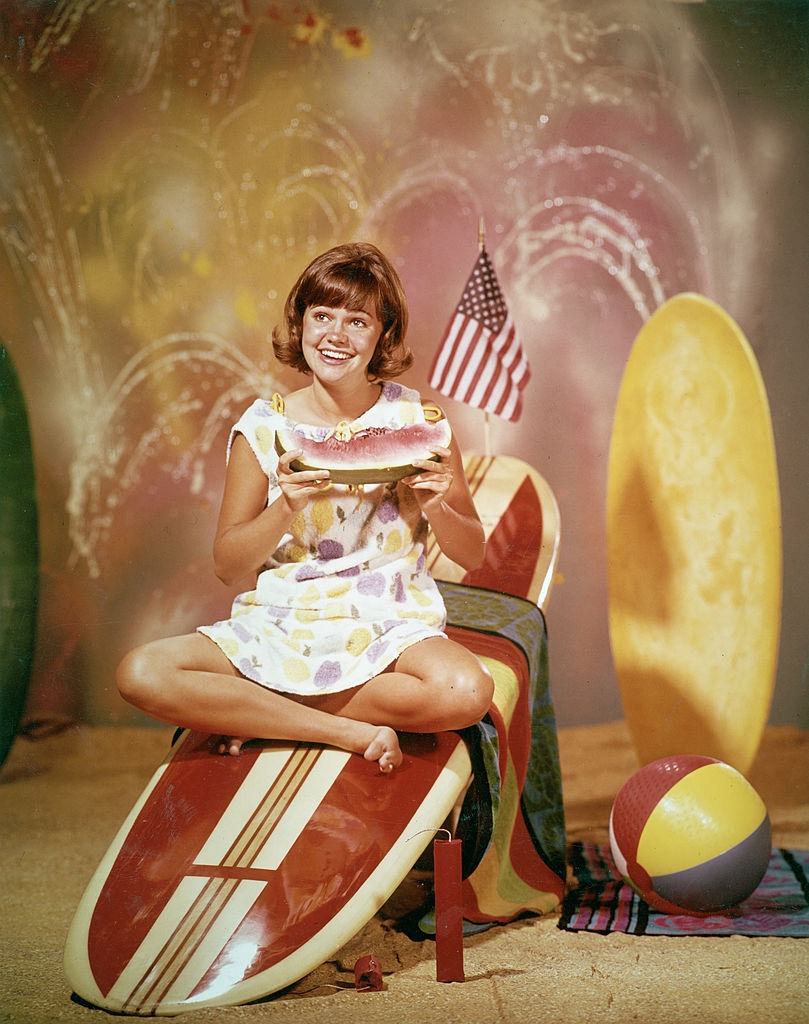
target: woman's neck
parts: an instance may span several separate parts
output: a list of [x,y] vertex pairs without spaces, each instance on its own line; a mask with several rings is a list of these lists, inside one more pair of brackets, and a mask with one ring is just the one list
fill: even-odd
[[316,378],[309,387],[295,393],[299,397],[294,406],[305,405],[306,409],[298,409],[298,414],[307,411],[324,425],[333,426],[343,420],[354,420],[370,409],[378,400],[381,390],[381,383],[368,381],[365,386],[348,385],[344,387],[327,387]]

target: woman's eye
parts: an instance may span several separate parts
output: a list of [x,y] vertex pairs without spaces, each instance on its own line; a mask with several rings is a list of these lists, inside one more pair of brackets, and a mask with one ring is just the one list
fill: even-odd
[[355,319],[353,322],[355,326],[361,327],[365,327],[367,326],[366,322],[360,319]]

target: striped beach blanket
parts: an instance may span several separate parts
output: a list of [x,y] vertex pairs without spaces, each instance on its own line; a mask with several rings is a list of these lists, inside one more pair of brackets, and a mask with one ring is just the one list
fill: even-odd
[[[547,913],[557,909],[565,893],[565,833],[556,724],[549,687],[547,637],[543,613],[529,600],[464,585],[441,582],[439,586],[448,609],[448,635],[478,654],[491,670],[496,685],[492,710],[480,724],[463,731],[473,765],[473,782],[464,800],[457,834],[463,841],[463,894],[466,932],[509,920],[526,912]],[[434,933],[434,920],[430,913],[419,922],[423,932]]]
[[623,932],[636,935],[703,936],[724,936],[728,935],[809,937],[809,851],[773,849],[765,877],[754,893],[735,908],[706,916],[675,915],[659,912],[649,907],[621,877],[606,846],[585,842],[570,845],[570,864],[579,885],[565,899],[558,928],[569,931],[589,931],[604,934]]

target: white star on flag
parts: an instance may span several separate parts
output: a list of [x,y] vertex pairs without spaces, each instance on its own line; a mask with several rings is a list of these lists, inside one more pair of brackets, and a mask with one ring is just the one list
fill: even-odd
[[518,420],[522,410],[522,393],[530,377],[530,369],[487,252],[482,248],[437,353],[429,378],[429,384],[443,395],[495,414],[513,422]]

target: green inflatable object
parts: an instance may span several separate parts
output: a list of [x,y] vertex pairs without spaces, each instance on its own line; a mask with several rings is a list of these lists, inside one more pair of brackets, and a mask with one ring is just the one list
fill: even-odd
[[12,745],[23,710],[30,677],[34,649],[39,578],[39,553],[35,480],[31,442],[24,400],[12,362],[5,348],[0,343],[0,765],[4,761]]

